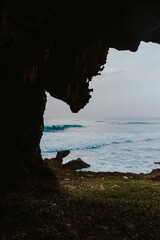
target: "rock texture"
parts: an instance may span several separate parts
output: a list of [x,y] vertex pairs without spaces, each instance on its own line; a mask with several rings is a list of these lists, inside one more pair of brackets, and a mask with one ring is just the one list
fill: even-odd
[[85,162],[80,158],[76,158],[78,159],[74,159],[62,165],[62,168],[68,170],[74,171],[83,169],[88,168],[91,166]]
[[55,158],[54,157],[52,158],[46,158],[45,157],[44,162],[50,169],[55,170],[62,168],[63,160],[63,158],[67,156],[70,152],[70,150],[63,150],[65,151],[61,151],[57,152],[57,154]]
[[46,90],[52,96],[66,102],[70,107],[72,112],[77,112],[81,109],[88,103],[91,96],[92,89],[89,89],[89,83],[95,75],[100,74],[103,69],[107,59],[107,54],[110,47],[120,50],[124,50],[137,51],[140,41],[160,43],[160,4],[156,1],[110,1],[77,1],[39,0],[40,1],[20,0],[2,0],[0,3],[0,64],[1,82],[3,85],[4,98],[2,112],[6,128],[2,136],[3,142],[3,150],[6,156],[1,162],[0,174],[2,186],[6,183],[5,179],[13,179],[24,176],[42,176],[44,166],[39,145],[41,137],[43,133],[43,117],[46,101]]
[[49,158],[51,159],[46,158],[44,159],[44,163],[53,171],[55,172],[63,170],[69,170],[74,171],[90,167],[90,165],[85,162],[80,158],[75,159],[68,161],[70,162],[64,163],[63,162],[63,158],[67,156],[70,152],[70,150],[65,150],[63,151],[57,152],[57,154],[55,158]]

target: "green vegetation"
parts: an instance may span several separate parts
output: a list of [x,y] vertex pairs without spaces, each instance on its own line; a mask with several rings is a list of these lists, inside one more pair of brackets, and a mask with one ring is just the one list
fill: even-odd
[[55,190],[51,183],[43,183],[36,185],[29,186],[23,191],[17,191],[8,193],[0,199],[0,239],[5,240],[43,240],[41,239],[49,240],[53,239],[76,240],[129,240],[133,239],[142,240],[160,240],[160,183],[149,180],[138,180],[119,178],[100,177],[96,176],[91,178],[80,177],[76,178],[67,178],[60,179],[61,190]]

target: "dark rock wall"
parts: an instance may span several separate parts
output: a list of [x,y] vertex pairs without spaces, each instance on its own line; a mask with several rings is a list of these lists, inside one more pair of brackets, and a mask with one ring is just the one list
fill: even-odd
[[8,127],[4,134],[4,139],[5,159],[2,160],[1,169],[1,176],[5,174],[6,178],[13,175],[13,177],[21,175],[31,176],[37,173],[41,176],[41,170],[42,162],[39,144],[43,131],[43,115],[45,108],[46,100],[45,91],[47,91],[54,97],[62,100],[69,104],[72,112],[77,112],[86,105],[91,97],[91,93],[92,89],[89,89],[89,83],[95,75],[100,74],[106,62],[108,50],[111,47],[120,50],[124,50],[137,51],[139,45],[141,41],[160,43],[160,4],[156,1],[134,1],[130,2],[114,0],[110,1],[73,1],[39,0],[32,1],[8,0],[0,0],[0,66],[2,89],[5,95],[4,112],[4,122],[7,123]]

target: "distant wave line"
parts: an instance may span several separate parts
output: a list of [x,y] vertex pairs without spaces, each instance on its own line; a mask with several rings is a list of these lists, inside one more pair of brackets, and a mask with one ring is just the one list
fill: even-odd
[[149,125],[147,124],[151,125],[155,125],[160,124],[160,123],[156,122],[151,122],[137,121],[132,121],[134,122],[131,121],[127,122],[119,122],[115,124],[118,124],[122,125],[120,124],[125,125],[144,125],[146,124]]
[[44,132],[52,132],[63,131],[70,128],[82,128],[85,126],[79,125],[72,125],[66,124],[68,125],[48,125],[44,126]]
[[[110,143],[96,143],[91,145],[87,145],[75,146],[69,147],[69,146],[65,149],[64,147],[58,148],[54,148],[50,150],[51,149],[47,150],[43,150],[43,153],[49,153],[61,151],[68,149],[73,150],[88,150],[97,149],[108,146],[113,145],[125,144],[129,143],[127,144],[133,144],[131,143],[138,142],[133,140],[134,141],[127,139],[129,140],[119,141],[113,141]],[[139,141],[142,142],[146,142],[150,141],[159,140],[159,138],[155,138],[151,139],[152,138],[148,139],[144,139]]]
[[[111,145],[113,145],[127,143],[132,143],[132,141],[128,140],[124,140],[126,141],[114,141],[110,143],[101,143],[101,144],[99,143],[91,145],[81,146],[73,147],[73,146],[70,148],[68,149],[73,150],[79,150],[94,149],[99,149],[99,148]],[[65,150],[64,148],[58,148],[60,149],[56,148],[58,149],[55,148],[55,149],[43,151],[43,152],[47,153],[51,152],[55,152]]]
[[160,123],[160,122],[154,122],[140,121],[126,121],[128,122],[124,121],[117,121],[119,122],[115,121],[111,121],[105,120],[107,121],[103,120],[105,121],[101,120],[100,120],[95,121],[101,123],[104,122],[108,122],[106,123],[117,125],[115,124],[122,125],[143,125],[147,124],[152,125],[159,125]]

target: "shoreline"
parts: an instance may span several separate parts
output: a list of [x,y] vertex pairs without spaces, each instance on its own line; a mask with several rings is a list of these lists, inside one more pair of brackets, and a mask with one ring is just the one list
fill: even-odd
[[100,178],[98,177],[110,179],[115,179],[132,180],[150,180],[158,182],[160,182],[160,168],[155,168],[149,173],[140,173],[124,172],[120,172],[116,171],[112,172],[108,171],[109,172],[102,172],[84,171],[78,171],[59,169],[52,169],[54,172],[58,180],[58,181],[71,180],[75,180],[85,178]]
[[[58,179],[60,178],[64,178],[66,176],[79,177],[88,177],[92,176],[97,177],[117,177],[129,179],[149,179],[153,180],[160,181],[160,168],[155,168],[150,171],[151,172],[146,173],[142,172],[138,173],[133,172],[117,171],[93,171],[89,170],[90,166],[90,165],[81,159],[82,158],[73,159],[66,163],[64,163],[63,159],[70,154],[70,150],[66,150],[62,151],[59,151],[55,157],[42,159],[46,165],[47,165],[50,170],[54,172]],[[160,163],[160,162],[155,162],[154,161],[155,165],[159,165]]]

